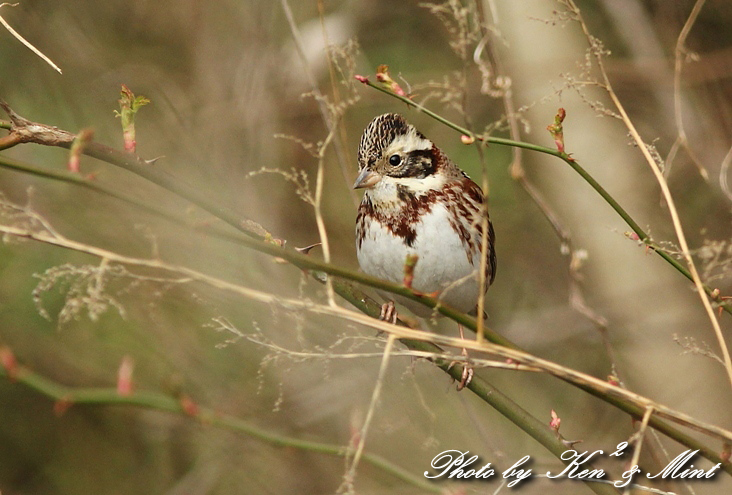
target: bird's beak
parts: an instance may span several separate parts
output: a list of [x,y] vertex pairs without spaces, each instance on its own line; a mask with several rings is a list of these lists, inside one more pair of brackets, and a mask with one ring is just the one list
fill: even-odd
[[381,180],[381,175],[380,175],[366,167],[364,167],[361,171],[355,182],[353,186],[354,189],[365,188],[371,188]]

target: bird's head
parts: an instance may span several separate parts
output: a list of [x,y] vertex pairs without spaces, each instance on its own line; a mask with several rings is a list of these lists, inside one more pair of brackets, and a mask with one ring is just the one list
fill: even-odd
[[385,179],[406,185],[415,180],[421,181],[436,173],[439,166],[439,156],[433,143],[406,121],[401,115],[390,113],[375,117],[367,126],[362,136],[358,151],[359,175],[353,188],[372,188]]

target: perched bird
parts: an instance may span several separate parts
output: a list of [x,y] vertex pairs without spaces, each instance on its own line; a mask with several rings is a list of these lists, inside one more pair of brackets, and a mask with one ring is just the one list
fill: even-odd
[[[365,129],[358,150],[359,175],[353,187],[366,189],[356,218],[356,237],[357,255],[361,269],[366,273],[396,283],[403,283],[407,257],[417,255],[411,286],[416,291],[429,294],[436,293],[443,303],[463,312],[474,312],[480,294],[492,283],[496,272],[495,237],[492,224],[488,218],[486,284],[480,288],[481,247],[483,214],[488,215],[481,189],[443,152],[400,115],[389,113],[374,118]],[[424,317],[432,313],[429,307],[389,294],[418,315]],[[466,364],[458,389],[463,388],[472,378],[472,369]],[[394,307],[391,301],[382,308],[382,317]]]

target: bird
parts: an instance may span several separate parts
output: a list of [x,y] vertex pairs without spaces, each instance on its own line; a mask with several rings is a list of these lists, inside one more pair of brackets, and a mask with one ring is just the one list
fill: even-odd
[[[366,127],[361,138],[357,154],[359,173],[353,187],[365,191],[356,216],[356,247],[358,261],[362,272],[398,284],[405,282],[405,267],[408,257],[416,261],[411,275],[411,288],[418,293],[435,295],[441,303],[463,312],[470,313],[476,309],[478,298],[493,283],[496,273],[495,233],[487,211],[485,197],[480,187],[439,148],[399,114],[388,113],[375,117]],[[394,299],[418,316],[429,317],[433,310],[412,300],[389,294],[384,297],[389,301],[382,306],[382,319],[395,319]],[[480,287],[481,248],[484,217],[487,221],[487,260],[485,268],[485,285]],[[463,349],[466,360],[458,390],[468,385],[474,374],[467,358],[467,351]],[[464,338],[462,326],[459,325],[460,337]]]

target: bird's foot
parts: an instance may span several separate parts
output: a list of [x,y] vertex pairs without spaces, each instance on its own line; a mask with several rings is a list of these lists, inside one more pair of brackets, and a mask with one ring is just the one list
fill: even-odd
[[[393,324],[397,324],[398,314],[393,301],[389,301],[383,304],[382,304],[379,317],[379,320],[388,322]],[[382,337],[386,332],[379,330],[376,335],[376,337]]]
[[452,361],[448,366],[448,370],[452,368],[455,364],[460,363],[462,364],[462,371],[461,378],[457,386],[457,390],[460,391],[470,384],[472,380],[474,374],[474,370],[469,360],[468,350],[464,348],[461,351],[461,355],[465,356],[465,360],[456,361]]

